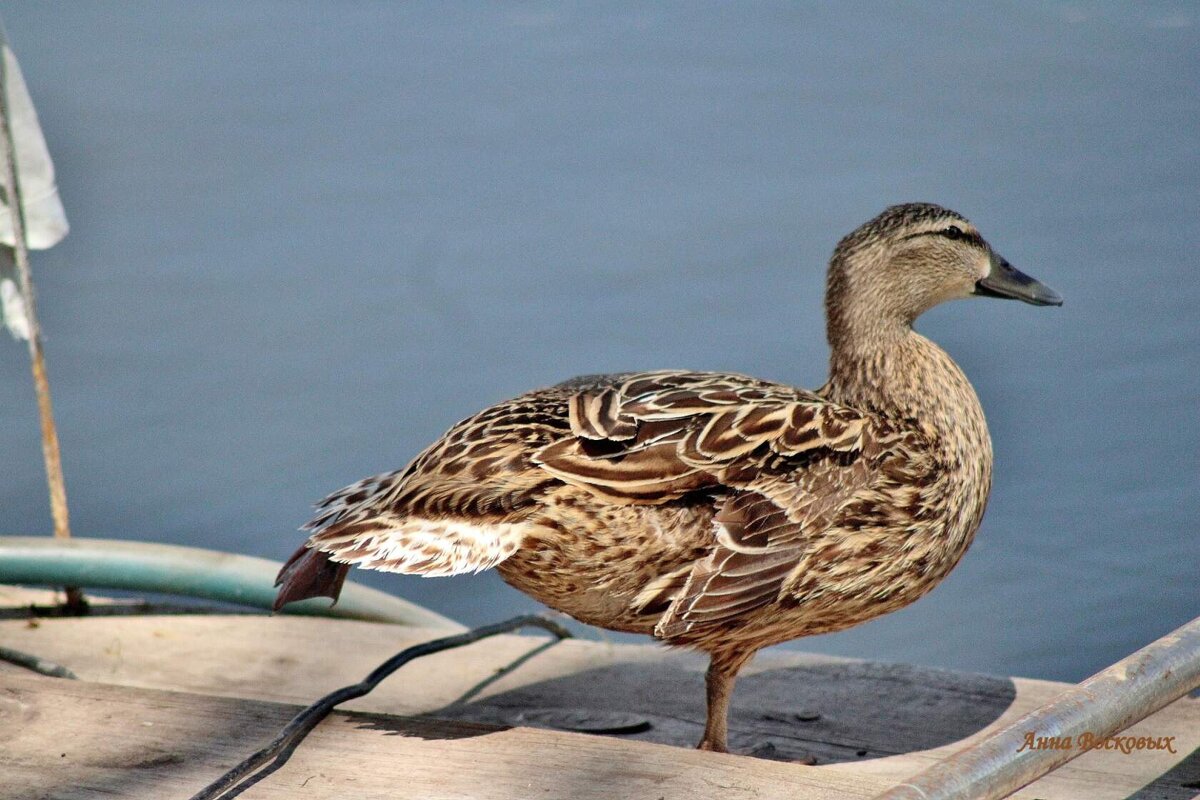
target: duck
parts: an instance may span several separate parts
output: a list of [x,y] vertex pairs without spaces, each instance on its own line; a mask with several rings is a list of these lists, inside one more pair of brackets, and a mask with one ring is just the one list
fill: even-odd
[[840,240],[829,261],[824,305],[830,357],[829,380],[814,391],[737,374],[672,370],[582,376],[493,405],[451,427],[402,469],[364,479],[326,497],[305,529],[311,535],[278,573],[276,606],[312,597],[337,597],[350,567],[424,576],[450,576],[496,569],[507,583],[546,605],[591,626],[650,635],[662,643],[707,653],[707,718],[699,749],[727,752],[729,703],[738,673],[760,649],[805,636],[839,631],[908,605],[934,588],[959,563],[981,524],[992,483],[993,449],[981,404],[968,378],[943,349],[913,329],[916,318],[941,302],[970,297],[1009,298],[1044,307],[1063,304],[1058,293],[1008,264],[964,216],[934,203],[894,204]]

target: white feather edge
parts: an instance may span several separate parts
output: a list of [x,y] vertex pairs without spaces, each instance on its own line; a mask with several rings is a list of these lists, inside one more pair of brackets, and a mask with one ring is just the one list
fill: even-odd
[[[313,546],[329,555],[333,561],[381,571],[439,577],[478,572],[492,568],[506,559],[516,551],[532,526],[527,523],[499,523],[484,525],[452,520],[432,520],[408,517],[404,522],[392,527],[383,527],[342,537],[319,534],[313,538]],[[346,553],[361,553],[349,558]]]

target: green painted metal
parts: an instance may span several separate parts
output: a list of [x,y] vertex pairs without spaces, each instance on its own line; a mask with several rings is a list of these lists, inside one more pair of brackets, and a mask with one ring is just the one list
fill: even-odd
[[[198,548],[143,542],[86,538],[54,539],[47,537],[0,537],[0,583],[45,586],[72,586],[180,595],[270,610],[275,595],[274,578],[281,564],[264,559]],[[323,597],[288,605],[282,613],[328,616],[461,631],[466,628],[445,617],[413,603],[352,582],[347,582],[336,606]]]

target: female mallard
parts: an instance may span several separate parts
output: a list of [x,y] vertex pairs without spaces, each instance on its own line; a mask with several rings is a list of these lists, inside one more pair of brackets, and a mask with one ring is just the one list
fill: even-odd
[[366,479],[325,498],[308,528],[314,534],[279,573],[277,606],[311,596],[337,596],[350,565],[433,577],[497,568],[509,584],[590,625],[644,634],[709,653],[707,724],[700,748],[726,750],[728,700],[737,674],[758,649],[802,636],[843,629],[911,603],[935,586],[959,561],[980,525],[990,487],[993,454],[982,408],[967,378],[945,352],[911,328],[917,316],[942,301],[975,295],[1015,298],[1036,305],[1061,305],[1058,294],[1007,264],[963,216],[934,204],[894,205],[840,241],[829,265],[826,304],[832,376],[816,393],[735,374],[670,371],[581,377],[495,405],[456,425],[402,470]]

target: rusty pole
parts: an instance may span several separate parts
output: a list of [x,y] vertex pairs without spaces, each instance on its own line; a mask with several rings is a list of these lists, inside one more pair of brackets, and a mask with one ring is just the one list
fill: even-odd
[[[878,800],[996,800],[1004,798],[1084,752],[1090,746],[1104,747],[1107,739],[1162,708],[1200,685],[1200,617],[1065,691],[1060,696],[972,746],[950,756],[873,799]],[[1071,747],[1029,748],[1030,734],[1063,743],[1069,736]]]
[[[54,418],[40,329],[36,314],[36,306],[29,258],[14,141],[10,124],[7,65],[4,48],[0,48],[0,150],[3,154],[4,184],[8,189],[7,203],[12,220],[14,256],[29,327],[28,346],[41,426],[42,447],[48,482],[51,511],[55,538],[65,539],[70,537],[69,514],[57,431]],[[80,610],[86,605],[81,590],[75,587],[66,587],[66,603],[69,608]]]

